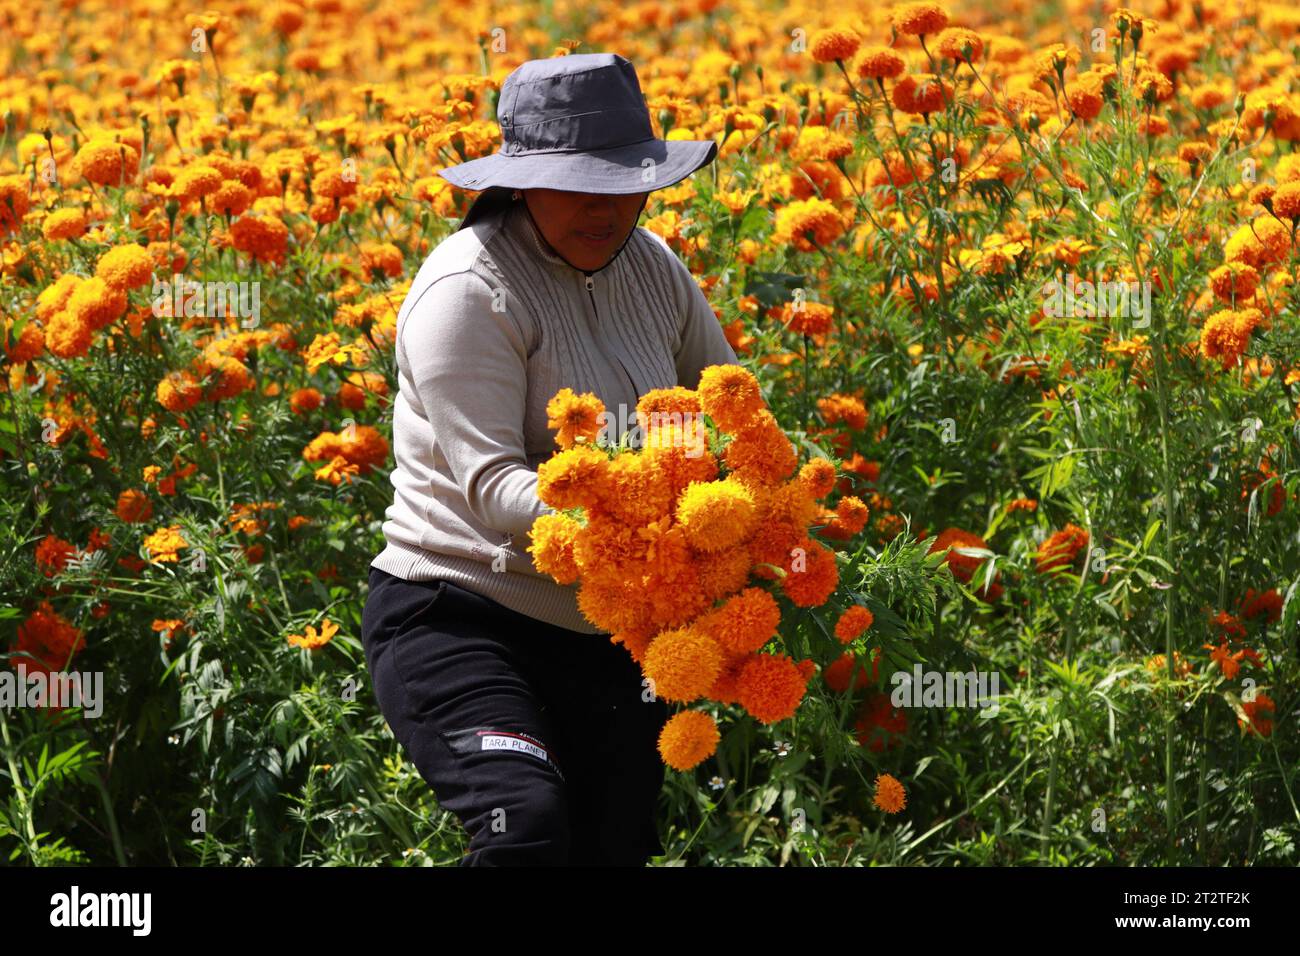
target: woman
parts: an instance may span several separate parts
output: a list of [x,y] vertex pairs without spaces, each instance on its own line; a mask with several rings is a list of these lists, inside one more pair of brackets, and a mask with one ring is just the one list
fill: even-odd
[[536,467],[556,450],[545,406],[560,388],[598,394],[610,414],[609,439],[620,438],[641,395],[655,388],[696,386],[703,367],[737,361],[710,306],[686,268],[659,237],[635,225],[651,191],[680,181],[716,156],[714,142],[656,140],[635,71],[626,59],[612,54],[587,54],[526,62],[505,79],[497,107],[504,145],[498,153],[441,171],[449,183],[482,191],[458,231],[438,245],[424,262],[399,313],[396,346],[400,385],[394,408],[395,495],[383,526],[387,545],[372,563],[362,631],[366,657],[382,715],[442,805],[456,814],[471,837],[462,865],[541,864],[643,864],[662,849],[654,816],[664,771],[655,745],[668,711],[643,685],[637,663],[579,613],[576,586],[561,586],[535,568],[526,549],[533,520],[551,510],[538,500]]

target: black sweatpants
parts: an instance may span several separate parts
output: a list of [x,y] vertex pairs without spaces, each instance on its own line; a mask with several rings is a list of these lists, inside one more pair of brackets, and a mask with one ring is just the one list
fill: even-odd
[[371,567],[362,630],[364,651],[379,707],[393,733],[442,806],[456,814],[471,838],[461,865],[641,865],[664,849],[657,834],[656,810],[665,772],[655,744],[669,711],[662,699],[644,700],[641,670],[622,646],[611,643],[607,635],[584,634],[538,621],[446,580],[409,582]]

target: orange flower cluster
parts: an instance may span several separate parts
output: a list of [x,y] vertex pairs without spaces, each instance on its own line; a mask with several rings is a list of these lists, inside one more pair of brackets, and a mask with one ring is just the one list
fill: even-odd
[[[746,712],[769,725],[792,715],[803,697],[813,664],[762,650],[777,635],[782,615],[777,593],[799,608],[824,605],[840,581],[835,552],[809,536],[809,528],[823,511],[818,501],[834,489],[837,475],[831,462],[817,458],[799,468],[795,449],[765,405],[753,374],[738,366],[716,365],[703,370],[697,390],[673,388],[648,391],[637,405],[637,426],[643,438],[638,448],[614,451],[596,443],[605,414],[600,399],[563,390],[547,408],[560,451],[538,468],[538,498],[555,510],[534,522],[529,550],[537,567],[563,585],[579,582],[578,603],[585,616],[628,650],[662,699],[685,704],[705,699],[740,705]],[[659,740],[660,754],[670,767],[688,770],[713,752],[717,733],[712,716],[686,710],[672,718]],[[846,617],[839,633],[855,636],[871,622],[862,608]],[[728,441],[721,450],[711,436],[704,415]]]
[[981,586],[975,593],[983,600],[990,602],[996,601],[1003,593],[1003,587],[998,581],[1001,572],[996,572],[987,586],[983,584],[983,574],[980,570],[986,558],[965,554],[958,549],[990,550],[987,543],[978,535],[951,526],[940,533],[931,544],[927,553],[933,553],[948,550],[944,560],[955,578],[964,583],[970,583],[979,571]]

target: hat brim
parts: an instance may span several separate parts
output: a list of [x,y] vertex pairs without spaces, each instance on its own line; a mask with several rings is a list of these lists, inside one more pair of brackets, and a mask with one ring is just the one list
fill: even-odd
[[514,156],[498,153],[439,170],[439,175],[455,186],[476,191],[495,186],[518,189],[538,188],[603,194],[626,195],[653,191],[679,182],[713,160],[719,148],[713,140],[652,140],[598,151],[537,153]]

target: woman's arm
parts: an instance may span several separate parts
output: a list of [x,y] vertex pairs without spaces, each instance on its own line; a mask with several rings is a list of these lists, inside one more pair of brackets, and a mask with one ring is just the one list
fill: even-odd
[[474,517],[487,528],[519,537],[527,534],[537,517],[552,510],[536,497],[537,473],[528,467],[523,436],[527,380],[525,339],[516,323],[499,303],[508,301],[504,296],[495,297],[486,281],[471,272],[460,272],[439,278],[422,292],[399,327],[397,346],[399,368],[414,385],[413,403],[431,424],[435,442]]

